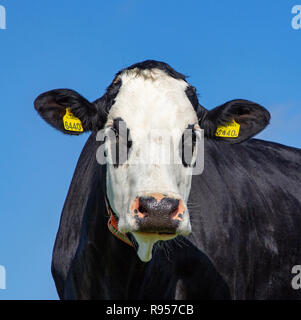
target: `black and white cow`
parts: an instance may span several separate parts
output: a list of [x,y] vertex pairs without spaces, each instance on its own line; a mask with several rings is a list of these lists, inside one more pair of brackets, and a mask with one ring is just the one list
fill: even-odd
[[[211,110],[207,110],[199,104],[195,89],[187,83],[184,76],[165,63],[149,60],[129,67],[118,73],[102,98],[91,103],[74,91],[65,89],[52,90],[41,95],[35,100],[35,109],[50,124],[64,133],[71,134],[92,131],[79,159],[63,210],[53,253],[52,272],[60,298],[67,299],[254,299],[300,298],[301,292],[292,287],[292,266],[301,264],[301,150],[270,142],[250,138],[265,128],[270,119],[269,111],[257,104],[246,100],[233,100]],[[172,144],[174,161],[159,164],[139,161],[147,153],[156,158],[169,152]],[[203,173],[192,175],[199,154],[204,158]],[[162,143],[162,137],[149,134],[157,130],[170,136],[169,144]],[[231,122],[240,128],[229,135],[224,129],[231,128]],[[186,145],[191,152],[190,159],[182,156]],[[99,163],[96,155],[103,151],[105,163]],[[120,146],[124,147],[126,156],[118,154]],[[184,131],[190,129],[190,139],[185,139]],[[72,121],[65,121],[67,113]],[[119,134],[122,126],[126,134]]]

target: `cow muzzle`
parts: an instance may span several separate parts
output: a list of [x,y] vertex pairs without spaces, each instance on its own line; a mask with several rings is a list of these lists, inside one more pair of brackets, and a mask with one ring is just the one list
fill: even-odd
[[136,198],[131,207],[131,214],[135,217],[137,224],[139,232],[149,233],[168,234],[176,234],[178,228],[180,223],[183,219],[185,212],[185,208],[182,200],[180,199],[173,198],[160,194],[150,194],[146,196],[141,196]]
[[[169,240],[175,238],[178,234],[182,234],[182,225],[187,219],[187,214],[185,206],[181,199],[166,194],[156,193],[151,193],[149,194],[144,194],[136,197],[131,206],[131,214],[135,219],[137,228],[132,233],[138,243],[138,255],[142,261],[150,261],[153,245],[160,240]],[[186,230],[186,234],[190,232],[190,230]]]

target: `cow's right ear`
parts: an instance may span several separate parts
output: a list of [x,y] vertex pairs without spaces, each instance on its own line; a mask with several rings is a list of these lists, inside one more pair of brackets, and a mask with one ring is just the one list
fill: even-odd
[[37,97],[34,103],[34,107],[45,121],[55,128],[66,134],[78,135],[86,131],[92,131],[97,127],[99,118],[97,110],[95,105],[87,100],[75,91],[67,89],[58,89],[46,92]]

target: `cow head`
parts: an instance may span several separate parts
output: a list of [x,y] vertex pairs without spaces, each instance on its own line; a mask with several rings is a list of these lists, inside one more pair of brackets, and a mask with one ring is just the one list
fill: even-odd
[[[91,103],[74,91],[65,89],[54,90],[40,95],[35,102],[35,108],[48,123],[66,134],[78,134],[84,131],[97,131],[101,133],[98,137],[104,141],[99,154],[103,154],[106,164],[106,191],[108,204],[118,218],[118,229],[122,234],[131,233],[138,244],[138,255],[142,261],[150,261],[153,244],[160,240],[169,240],[181,234],[186,235],[192,232],[187,204],[190,191],[192,175],[197,159],[197,155],[203,150],[199,147],[204,133],[205,139],[235,143],[241,142],[253,136],[264,128],[269,123],[269,113],[260,105],[244,100],[233,100],[210,111],[199,105],[195,89],[185,81],[185,77],[163,62],[145,61],[118,72],[103,97]],[[217,128],[234,121],[240,125],[239,136],[216,136]],[[63,120],[67,111],[80,120],[82,128],[67,130]]]

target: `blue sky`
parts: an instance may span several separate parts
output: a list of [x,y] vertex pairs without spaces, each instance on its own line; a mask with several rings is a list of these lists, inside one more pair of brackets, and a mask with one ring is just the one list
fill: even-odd
[[294,30],[291,26],[291,8],[300,1],[210,1],[169,1],[116,0],[112,1],[76,0],[26,1],[0,0],[0,5],[5,6],[7,14],[7,30],[0,30],[0,87],[1,127],[0,188],[0,265],[5,266],[7,274],[7,290],[0,290],[0,299],[58,299],[50,272],[51,256],[61,211],[78,157],[88,135],[78,137],[66,136],[56,131],[40,119],[33,109],[33,102],[36,96],[45,91],[56,88],[73,88],[90,100],[100,97],[118,70],[133,63],[147,59],[154,59],[167,62],[177,70],[189,76],[189,81],[197,88],[201,104],[210,109],[231,99],[240,98],[249,99],[264,105],[272,114],[271,124],[259,137],[300,148],[301,96],[301,30]]

